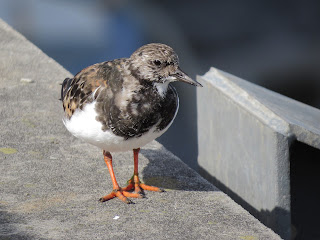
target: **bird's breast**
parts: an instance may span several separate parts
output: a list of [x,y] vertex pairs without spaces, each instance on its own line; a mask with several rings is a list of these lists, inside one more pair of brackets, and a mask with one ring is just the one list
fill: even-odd
[[[163,109],[159,108],[159,112],[151,111],[153,105],[149,102],[132,103],[128,104],[128,112],[121,111],[117,113],[111,109],[109,110],[110,118],[106,128],[106,124],[98,120],[99,118],[99,113],[96,109],[98,105],[96,101],[89,103],[81,110],[77,110],[70,119],[66,118],[63,120],[66,127],[74,136],[83,140],[104,150],[113,152],[130,150],[141,147],[160,136],[167,130],[172,123],[178,109],[178,100],[176,99],[176,103],[168,113],[172,113],[169,115],[164,114]],[[136,114],[135,112],[139,112],[141,114]]]
[[133,93],[130,99],[125,99],[127,95],[119,97],[119,98],[111,108],[109,112],[104,114],[109,115],[108,122],[109,128],[118,136],[128,139],[134,137],[138,137],[149,131],[153,127],[160,131],[167,127],[174,118],[178,108],[178,98],[176,93],[173,88],[170,88],[164,97],[159,95],[157,91],[146,89],[142,89],[138,92]]

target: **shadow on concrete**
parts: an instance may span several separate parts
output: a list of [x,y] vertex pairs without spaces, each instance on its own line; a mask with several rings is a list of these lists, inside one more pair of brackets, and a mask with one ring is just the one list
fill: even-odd
[[[290,176],[291,198],[291,213],[285,210],[280,208],[276,208],[271,211],[258,210],[253,207],[238,195],[217,179],[209,174],[205,169],[199,167],[199,173],[206,179],[228,195],[236,202],[247,210],[264,224],[272,229],[282,237],[287,240],[289,235],[292,235],[291,239],[299,240],[304,239],[312,240],[315,239],[320,239],[320,224],[319,220],[320,210],[320,206],[319,202],[320,196],[320,190],[319,186],[320,180],[320,150],[300,142],[296,141],[290,147]],[[286,230],[281,219],[286,219],[291,214],[291,229]],[[277,218],[280,220],[276,222],[272,220]]]
[[287,225],[281,221],[275,222],[276,217],[282,219],[280,218],[286,219],[290,214],[288,211],[278,207],[274,208],[272,211],[264,210],[258,210],[251,205],[221,182],[201,167],[199,167],[199,172],[201,176],[202,176],[221,190],[229,196],[236,202],[258,219],[265,225],[270,228],[278,234],[284,239],[289,239],[290,234],[289,230],[287,230],[282,227]]
[[22,217],[20,216],[16,216],[16,215],[12,213],[8,213],[8,212],[4,210],[4,207],[0,205],[0,239],[3,240],[14,240],[25,240],[40,239],[23,232],[20,231],[22,230],[16,229],[17,224],[24,224],[24,220],[20,218]]
[[168,155],[158,154],[165,151],[154,150],[150,149],[141,149],[141,153],[150,161],[145,168],[141,169],[143,176],[142,181],[147,184],[157,186],[166,189],[176,190],[191,191],[218,191],[218,189],[207,181],[199,176],[194,170],[190,168],[186,168],[184,163],[180,161],[171,161],[174,159],[168,157]]
[[291,192],[291,215],[292,225],[296,233],[296,239],[320,239],[320,223],[319,219],[320,213],[320,190],[319,186],[320,182],[320,150],[300,142],[296,141],[290,146],[290,170]]

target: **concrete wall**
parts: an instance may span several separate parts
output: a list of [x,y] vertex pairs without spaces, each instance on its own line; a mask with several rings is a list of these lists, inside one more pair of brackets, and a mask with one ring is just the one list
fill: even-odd
[[320,111],[316,109],[290,99],[255,85],[213,68],[209,72],[197,79],[205,87],[198,89],[197,96],[198,122],[198,142],[199,152],[198,161],[201,174],[230,196],[266,224],[286,239],[290,238],[291,231],[290,166],[290,147],[292,142],[297,139],[318,148],[319,126],[316,121],[320,118]]

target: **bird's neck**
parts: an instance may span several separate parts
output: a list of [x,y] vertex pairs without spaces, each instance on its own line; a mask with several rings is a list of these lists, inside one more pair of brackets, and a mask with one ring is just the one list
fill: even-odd
[[153,85],[153,86],[161,97],[164,97],[165,96],[168,89],[169,81],[167,81],[163,83],[158,82],[154,82]]

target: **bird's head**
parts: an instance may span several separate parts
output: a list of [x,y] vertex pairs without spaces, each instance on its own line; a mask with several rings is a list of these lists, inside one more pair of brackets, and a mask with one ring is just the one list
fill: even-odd
[[150,81],[154,83],[166,84],[170,82],[179,81],[183,82],[188,83],[195,86],[202,86],[201,84],[193,80],[179,68],[179,60],[177,55],[172,48],[164,44],[156,43],[152,43],[143,46],[138,49],[132,54],[130,58],[131,64],[130,69],[132,73],[142,79]]

